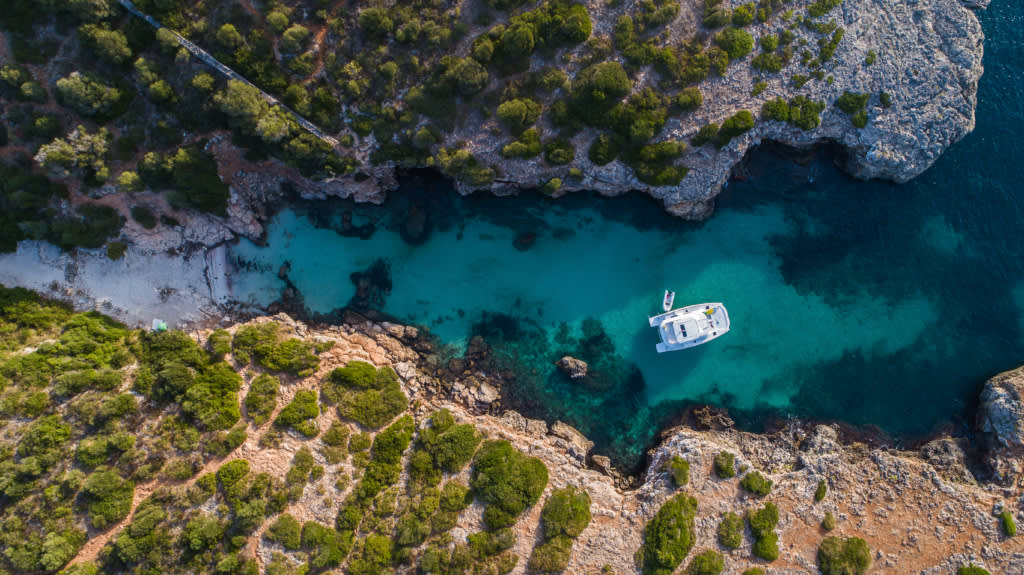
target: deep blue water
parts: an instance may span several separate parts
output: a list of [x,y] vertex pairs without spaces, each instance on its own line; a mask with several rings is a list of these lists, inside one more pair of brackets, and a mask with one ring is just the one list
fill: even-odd
[[[976,393],[986,377],[1024,362],[1024,196],[1019,192],[1024,158],[1016,139],[1024,121],[1022,38],[1024,7],[999,1],[980,16],[987,36],[976,131],[950,149],[929,171],[908,185],[854,181],[835,169],[827,152],[798,163],[765,150],[749,158],[750,179],[730,183],[710,221],[694,225],[667,217],[651,200],[637,195],[608,199],[582,193],[555,202],[529,193],[517,198],[458,197],[439,181],[411,177],[383,208],[336,201],[296,204],[269,221],[265,246],[242,242],[232,252],[247,268],[233,279],[236,296],[267,304],[285,287],[276,270],[290,261],[288,277],[312,312],[327,313],[350,304],[374,307],[403,320],[427,326],[457,353],[474,334],[484,337],[499,365],[515,376],[505,387],[506,402],[532,416],[566,420],[596,441],[598,449],[626,466],[635,464],[660,427],[672,421],[686,405],[704,401],[725,407],[746,427],[757,428],[770,419],[792,415],[874,426],[904,440],[967,424]],[[647,315],[657,314],[665,287],[677,291],[677,305],[720,300],[729,308],[734,330],[711,344],[676,354],[655,354],[656,333],[647,326]],[[585,383],[569,383],[552,364],[565,353],[589,361],[593,374]],[[369,271],[374,265],[390,290],[357,294],[350,274]],[[342,224],[347,212],[354,228]]]

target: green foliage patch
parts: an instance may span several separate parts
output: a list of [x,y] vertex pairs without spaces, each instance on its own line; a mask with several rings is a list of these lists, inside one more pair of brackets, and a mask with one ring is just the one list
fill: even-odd
[[818,565],[823,575],[864,575],[870,567],[872,562],[871,551],[867,544],[863,539],[856,537],[843,538],[837,537],[826,537],[819,546],[817,557]]
[[396,373],[389,367],[376,368],[368,363],[359,361],[352,361],[341,368],[337,368],[329,373],[320,391],[326,403],[338,405],[338,412],[341,417],[355,421],[364,427],[375,428],[383,426],[405,410],[408,405],[408,399],[402,391]]
[[548,481],[548,470],[541,460],[523,454],[505,440],[490,440],[483,443],[474,458],[470,485],[476,498],[483,502],[486,506],[483,517],[485,523],[491,530],[510,526],[523,511],[537,503]]
[[310,390],[300,390],[295,393],[293,400],[280,411],[275,421],[276,426],[294,429],[307,437],[314,437],[320,432],[314,419],[319,416],[320,412],[319,404],[316,393]]
[[694,519],[697,505],[696,499],[684,493],[679,493],[667,501],[645,527],[643,545],[638,553],[642,563],[642,574],[647,575],[664,575],[673,572],[683,561],[694,545],[695,537]]

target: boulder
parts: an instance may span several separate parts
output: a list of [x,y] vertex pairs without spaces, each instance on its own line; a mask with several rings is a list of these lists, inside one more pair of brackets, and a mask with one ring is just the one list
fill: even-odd
[[974,477],[967,467],[967,455],[968,443],[964,438],[943,437],[929,442],[920,448],[924,458],[944,476],[951,481],[962,483],[975,483]]
[[587,439],[583,434],[574,428],[560,421],[557,421],[551,425],[550,432],[553,435],[565,441],[568,454],[581,463],[585,462],[588,452],[593,448],[594,444],[591,440]]
[[1006,484],[1016,483],[1024,473],[1024,402],[1024,367],[998,374],[987,381],[981,394],[977,418],[977,429],[983,451],[984,460],[999,482]]
[[557,362],[557,366],[569,377],[573,379],[583,378],[588,374],[588,364],[582,360],[569,356],[564,356]]

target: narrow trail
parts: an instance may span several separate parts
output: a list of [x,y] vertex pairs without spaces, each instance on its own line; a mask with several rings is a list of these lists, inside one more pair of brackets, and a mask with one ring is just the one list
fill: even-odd
[[[225,77],[242,82],[259,91],[265,101],[280,108],[290,114],[301,127],[336,150],[340,147],[337,139],[331,136],[268,93],[263,90],[215,58],[209,53],[169,28],[168,29],[175,37],[178,43],[198,59],[213,68]],[[142,12],[129,0],[117,0],[130,13],[144,20],[156,29],[163,28],[162,24],[150,16]]]

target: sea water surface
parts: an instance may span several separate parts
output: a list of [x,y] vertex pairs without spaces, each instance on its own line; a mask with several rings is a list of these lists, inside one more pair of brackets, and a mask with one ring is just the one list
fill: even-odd
[[[625,466],[635,466],[660,427],[674,420],[685,406],[699,402],[725,406],[745,427],[756,428],[769,418],[796,416],[875,426],[898,438],[922,437],[941,428],[964,427],[979,386],[992,374],[1024,362],[1024,195],[1021,191],[1024,162],[1016,133],[1024,123],[1022,37],[1024,6],[998,2],[980,15],[987,37],[976,132],[951,148],[930,170],[909,184],[854,181],[835,169],[827,152],[798,163],[766,150],[751,156],[746,181],[734,181],[719,198],[714,217],[698,225],[667,217],[653,201],[636,193],[612,199],[584,193],[554,201],[529,192],[516,198],[458,197],[442,181],[422,175],[408,177],[383,208],[342,201],[298,202],[270,220],[264,245],[243,241],[231,249],[240,270],[232,280],[236,297],[265,305],[278,298],[286,284],[277,274],[287,261],[287,277],[311,312],[327,314],[349,305],[371,306],[406,322],[425,326],[456,350],[478,334],[515,378],[504,389],[506,403],[532,416],[568,421],[597,442],[596,449]],[[676,306],[721,300],[729,309],[733,330],[714,342],[685,352],[658,354],[647,317],[659,313],[664,288],[676,291]],[[567,353],[591,364],[591,377],[575,384],[559,374],[553,363]],[[353,273],[367,274],[387,290],[357,300]]]

